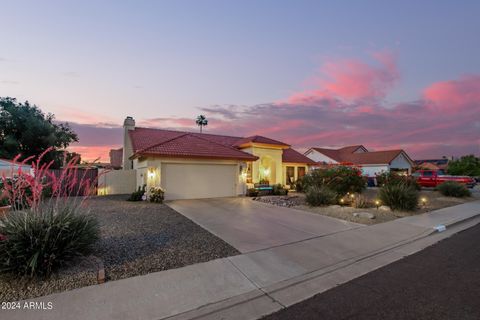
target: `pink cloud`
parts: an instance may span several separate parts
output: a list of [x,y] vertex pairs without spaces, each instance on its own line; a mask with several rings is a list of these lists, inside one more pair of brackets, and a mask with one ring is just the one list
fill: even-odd
[[430,102],[429,106],[432,111],[451,112],[459,112],[466,108],[470,108],[478,104],[480,100],[480,76],[473,76],[465,76],[457,80],[444,81],[435,83],[431,85],[424,90],[424,98]]
[[396,82],[399,78],[399,74],[396,63],[396,57],[392,52],[384,51],[370,54],[375,63],[371,64],[355,59],[346,59],[326,62],[320,70],[320,75],[309,81],[314,84],[316,88],[297,93],[289,97],[288,102],[294,104],[309,104],[321,101],[331,101],[337,99],[347,102],[362,100],[377,100],[385,97],[388,91]]

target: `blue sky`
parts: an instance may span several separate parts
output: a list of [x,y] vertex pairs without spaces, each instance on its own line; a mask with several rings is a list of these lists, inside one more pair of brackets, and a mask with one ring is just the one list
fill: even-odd
[[89,125],[100,123],[120,124],[125,115],[131,115],[140,121],[159,118],[193,118],[200,112],[199,107],[232,105],[248,107],[282,101],[312,85],[312,77],[320,76],[325,63],[347,59],[373,64],[372,53],[386,51],[395,57],[398,78],[382,99],[386,108],[420,99],[424,89],[436,82],[453,80],[465,75],[480,75],[479,1],[136,1],[2,1],[0,14],[2,47],[0,54],[0,96],[12,96],[38,104],[46,111],[55,113],[59,119]]

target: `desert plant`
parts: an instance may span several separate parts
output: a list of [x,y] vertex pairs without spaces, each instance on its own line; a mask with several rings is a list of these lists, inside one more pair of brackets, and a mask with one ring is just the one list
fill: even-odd
[[442,195],[452,197],[467,197],[471,195],[470,191],[466,188],[466,186],[457,182],[453,181],[446,181],[438,186],[437,189]]
[[165,190],[160,187],[152,187],[150,190],[149,200],[150,202],[159,203],[163,203]]
[[[22,171],[20,166],[16,173],[12,167],[11,176],[16,178],[10,179],[2,176],[3,193],[7,198],[13,209],[0,219],[0,233],[3,239],[0,243],[0,272],[4,272],[32,276],[48,276],[54,270],[73,258],[87,253],[98,238],[98,226],[95,218],[84,213],[85,208],[84,204],[90,193],[94,191],[93,182],[83,176],[79,176],[76,165],[80,158],[73,158],[64,164],[60,175],[56,176],[48,170],[53,162],[44,163],[42,157],[51,150],[48,149],[34,161],[30,158],[25,159],[22,163],[32,160],[31,164],[34,175]],[[87,196],[78,197],[79,193]]]
[[345,166],[338,166],[333,168],[323,169],[317,169],[311,171],[303,177],[302,186],[304,190],[305,190],[313,186],[326,186],[337,193],[340,197],[346,195],[348,192],[353,193],[361,193],[366,187],[366,179],[361,175],[361,171],[357,168]]
[[305,193],[306,197],[305,198],[306,202],[311,206],[317,206],[335,204],[338,196],[338,193],[323,185],[321,186],[312,186],[307,189]]
[[376,175],[377,185],[380,187],[390,184],[404,184],[411,187],[415,188],[416,190],[420,190],[421,186],[417,183],[416,179],[412,176],[400,175],[394,172],[386,172]]
[[127,200],[128,201],[140,201],[144,200],[144,196],[146,191],[146,185],[144,185],[141,187],[139,186],[137,190],[132,193]]
[[247,191],[246,195],[249,197],[257,197],[259,193],[257,189],[253,188],[249,188]]
[[304,192],[303,182],[303,178],[299,178],[299,180],[298,178],[294,185],[294,189],[298,192]]
[[369,199],[362,195],[358,195],[353,199],[352,203],[352,207],[357,208],[369,208],[373,206],[373,205]]
[[281,184],[277,184],[272,186],[272,194],[275,195],[286,195],[288,194],[288,190],[284,188]]
[[379,193],[379,197],[382,203],[388,206],[393,210],[399,210],[412,211],[416,209],[418,202],[419,192],[414,187],[403,184],[397,184],[387,184],[380,188]]
[[0,219],[0,232],[5,238],[0,244],[0,272],[31,276],[48,276],[56,269],[74,258],[90,252],[99,235],[97,220],[93,216],[83,213],[80,206],[64,205],[59,206],[53,203],[41,204],[36,210],[30,208],[23,211],[15,211],[5,216]]

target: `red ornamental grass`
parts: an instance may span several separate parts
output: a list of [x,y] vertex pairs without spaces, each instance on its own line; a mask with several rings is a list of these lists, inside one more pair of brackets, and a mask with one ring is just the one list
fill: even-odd
[[[86,178],[87,170],[85,170],[83,174],[79,174],[77,166],[80,157],[76,156],[64,163],[63,167],[58,177],[51,168],[53,161],[46,163],[42,163],[42,160],[47,153],[53,150],[53,148],[48,148],[34,160],[34,157],[29,157],[20,162],[18,160],[22,155],[17,155],[12,162],[19,164],[16,171],[13,164],[11,168],[11,177],[7,178],[4,174],[1,178],[4,188],[3,194],[11,205],[13,210],[19,210],[27,206],[31,208],[35,211],[43,201],[51,201],[58,206],[60,201],[64,201],[69,197],[84,196],[81,200],[82,202],[95,191],[94,186],[98,177],[94,180]],[[26,165],[30,162],[32,168],[32,172],[24,172],[21,165]],[[52,194],[45,198],[45,192],[50,189]]]

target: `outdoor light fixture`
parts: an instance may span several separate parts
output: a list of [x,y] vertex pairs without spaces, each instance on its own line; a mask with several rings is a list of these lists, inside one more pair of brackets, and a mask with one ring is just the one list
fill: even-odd
[[378,200],[376,200],[375,203],[377,209],[377,211],[380,205],[380,201]]
[[148,172],[148,177],[152,179],[155,177],[155,173],[154,169],[150,169]]
[[350,196],[352,199],[356,196],[352,193]]
[[344,204],[344,200],[342,197],[340,200],[340,205],[343,205]]

